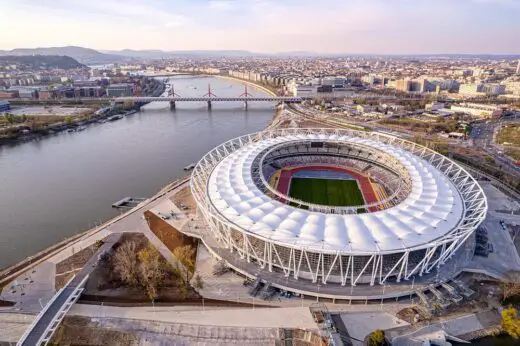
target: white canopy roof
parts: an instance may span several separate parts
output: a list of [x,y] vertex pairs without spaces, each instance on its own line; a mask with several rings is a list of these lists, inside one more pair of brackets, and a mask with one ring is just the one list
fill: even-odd
[[[327,250],[338,250],[355,253],[389,252],[402,250],[428,243],[450,232],[462,218],[463,207],[461,198],[455,186],[441,172],[424,160],[404,150],[373,140],[354,137],[342,137],[307,134],[272,138],[247,145],[230,154],[216,166],[210,177],[208,186],[209,198],[221,215],[241,229],[281,244]],[[251,168],[254,158],[263,150],[276,144],[303,139],[336,140],[367,145],[393,155],[404,165],[409,172],[412,182],[411,193],[398,205],[384,210],[371,213],[344,215],[319,213],[293,207],[272,199],[263,193],[254,183],[251,176]]]

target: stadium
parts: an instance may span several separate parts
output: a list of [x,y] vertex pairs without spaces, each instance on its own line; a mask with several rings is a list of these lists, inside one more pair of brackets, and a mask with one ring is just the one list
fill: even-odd
[[457,251],[466,244],[485,217],[487,210],[487,200],[480,186],[469,173],[450,159],[427,148],[400,138],[381,133],[338,129],[279,129],[250,134],[230,140],[213,149],[200,160],[192,173],[191,190],[211,238],[238,259],[292,281],[344,286],[387,285],[437,271],[456,257]]

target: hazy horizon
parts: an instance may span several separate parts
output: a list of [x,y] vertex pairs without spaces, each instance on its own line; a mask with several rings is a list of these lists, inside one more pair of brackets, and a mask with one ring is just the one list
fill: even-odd
[[278,53],[304,51],[327,55],[334,54],[389,55],[468,54],[520,54],[520,48],[516,43],[520,34],[520,0],[441,0],[433,2],[425,0],[394,0],[391,4],[381,0],[331,0],[325,3],[307,0],[179,0],[175,1],[153,0],[109,0],[101,2],[86,2],[78,0],[49,0],[44,3],[34,0],[4,0],[0,7],[7,15],[0,24],[0,30],[12,34],[0,36],[0,49],[73,46],[88,47],[99,51],[128,49],[173,51],[196,50],[245,50],[256,53]]

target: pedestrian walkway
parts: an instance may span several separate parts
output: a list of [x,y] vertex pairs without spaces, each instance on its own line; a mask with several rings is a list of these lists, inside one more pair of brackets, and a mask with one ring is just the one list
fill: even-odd
[[87,278],[97,265],[99,260],[103,254],[109,251],[120,238],[122,234],[112,234],[105,239],[103,244],[98,250],[96,254],[90,258],[79,273],[75,275],[71,281],[62,289],[58,293],[45,307],[36,319],[29,329],[18,343],[18,345],[29,346],[39,345],[42,340],[50,337],[63,317],[60,313],[65,312],[69,308],[68,304],[73,304],[78,297]]
[[146,320],[163,322],[213,326],[220,326],[250,328],[299,328],[312,330],[317,328],[308,307],[278,308],[211,308],[181,306],[163,307],[120,307],[77,304],[69,310],[69,315],[84,316],[92,318],[107,318],[112,317],[117,318]]

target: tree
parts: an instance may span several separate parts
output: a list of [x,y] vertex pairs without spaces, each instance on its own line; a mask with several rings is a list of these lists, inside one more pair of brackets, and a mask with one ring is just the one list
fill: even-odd
[[162,265],[160,256],[161,256],[157,249],[150,245],[147,246],[147,247],[139,251],[137,256],[140,262],[139,265],[139,280],[141,284],[145,289],[149,299],[153,300],[157,298],[158,294],[158,287],[163,283],[165,276],[165,271]]
[[367,336],[366,343],[369,346],[375,346],[386,345],[386,343],[384,331],[380,330],[381,329],[376,329]]
[[189,287],[190,280],[194,272],[195,268],[195,264],[194,260],[195,256],[195,248],[187,245],[176,248],[173,252],[173,256],[177,259],[178,263],[174,266],[174,270],[181,279],[186,289]]
[[10,113],[5,113],[4,115],[5,121],[9,124],[13,124],[15,121],[14,115]]
[[367,337],[367,344],[370,346],[374,346],[385,345],[385,335],[383,331],[379,329],[377,329],[370,333]]
[[505,301],[511,297],[515,296],[520,294],[520,285],[519,283],[511,282],[501,282],[500,287],[501,287],[502,295],[502,300]]
[[137,246],[135,242],[131,241],[126,241],[118,247],[113,258],[113,268],[114,272],[119,278],[123,282],[131,286],[135,286],[139,283],[137,269],[138,271],[138,259],[136,251]]
[[204,282],[200,274],[197,274],[195,277],[195,281],[194,285],[195,289],[200,290],[202,290],[204,287]]
[[520,339],[520,320],[518,316],[518,311],[513,307],[508,307],[510,308],[505,308],[502,312],[501,326],[504,331],[509,334],[512,338],[516,339]]

